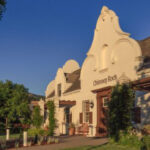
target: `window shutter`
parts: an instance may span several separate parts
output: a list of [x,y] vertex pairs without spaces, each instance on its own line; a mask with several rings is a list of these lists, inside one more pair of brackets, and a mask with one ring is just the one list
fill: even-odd
[[134,122],[137,123],[141,123],[141,108],[139,107],[135,107],[134,110]]
[[92,124],[93,122],[93,116],[92,112],[89,112],[89,123]]
[[79,116],[80,124],[84,123],[83,122],[83,113],[80,113]]

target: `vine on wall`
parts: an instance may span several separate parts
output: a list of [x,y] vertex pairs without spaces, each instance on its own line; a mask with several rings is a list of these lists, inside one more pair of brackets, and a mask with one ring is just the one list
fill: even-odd
[[56,126],[55,111],[55,105],[53,101],[49,101],[48,103],[47,101],[47,106],[49,113],[49,135],[52,136],[54,135],[54,131]]

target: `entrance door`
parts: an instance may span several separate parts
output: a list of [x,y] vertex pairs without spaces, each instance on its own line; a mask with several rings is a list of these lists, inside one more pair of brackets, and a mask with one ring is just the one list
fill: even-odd
[[70,107],[66,107],[65,110],[65,116],[66,130],[66,134],[69,134],[69,119],[70,111]]
[[108,91],[98,92],[97,95],[97,123],[96,132],[96,136],[103,137],[107,136],[108,134],[108,130],[107,126],[108,120],[107,122],[108,116],[108,102],[110,98],[110,90],[106,90]]

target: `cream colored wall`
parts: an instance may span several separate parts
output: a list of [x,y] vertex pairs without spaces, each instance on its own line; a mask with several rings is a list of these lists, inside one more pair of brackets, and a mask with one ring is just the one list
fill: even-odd
[[46,99],[53,91],[55,86],[55,80],[54,80],[52,81],[48,84],[46,91],[45,92]]
[[[92,82],[95,80],[98,80],[106,78],[109,76],[112,76],[117,75],[118,80],[124,73],[131,81],[135,80],[139,77],[137,77],[136,68],[139,66],[140,62],[138,59],[141,55],[141,51],[140,47],[137,42],[133,39],[128,36],[130,35],[122,31],[119,25],[118,17],[113,11],[108,9],[107,7],[103,7],[99,19],[98,19],[92,44],[90,49],[88,53],[87,52],[86,64],[88,63],[87,61],[92,61],[94,68],[92,65],[93,72],[86,74],[86,71],[89,69],[91,70],[90,65],[89,66],[88,64],[86,68],[83,63],[81,74],[82,86],[83,84],[82,88],[84,88],[84,84],[86,84],[87,80],[92,78]],[[110,82],[106,84],[100,84],[96,86],[94,86],[90,89],[95,89],[102,88],[107,86],[111,86],[117,83],[116,82],[115,80],[114,82]],[[90,59],[91,56],[93,60]]]
[[[94,133],[96,132],[95,128],[97,123],[97,107],[96,95],[91,92],[93,90],[115,85],[118,81],[121,76],[123,75],[127,78],[131,80],[135,80],[138,78],[136,73],[136,69],[139,65],[141,61],[138,61],[138,57],[141,56],[141,50],[137,42],[131,38],[130,39],[129,34],[122,31],[119,25],[119,20],[115,13],[111,10],[110,11],[107,7],[103,7],[101,14],[97,22],[92,45],[82,66],[80,80],[81,78],[81,100],[90,100],[90,99],[94,101],[93,116],[93,121]],[[94,81],[97,80],[102,80],[104,79],[108,82],[100,83],[102,84],[93,85]],[[109,82],[107,78],[111,76],[112,77],[117,76],[117,79]]]
[[[103,7],[101,13],[100,17],[98,19],[96,27],[92,44],[87,54],[87,56],[82,66],[80,78],[81,82],[81,90],[70,93],[64,94],[59,98],[55,94],[55,100],[57,107],[58,130],[57,131],[58,134],[65,132],[63,127],[62,127],[64,112],[63,108],[59,108],[58,104],[60,100],[76,100],[76,105],[69,110],[72,112],[72,119],[73,123],[77,126],[79,125],[79,113],[82,112],[82,101],[87,100],[93,101],[95,107],[89,110],[93,112],[93,132],[88,136],[94,136],[96,132],[97,116],[97,105],[96,94],[90,92],[93,90],[115,85],[117,82],[123,78],[125,78],[132,81],[138,79],[137,75],[136,70],[141,62],[140,62],[138,58],[141,57],[141,51],[140,47],[137,42],[133,39],[129,37],[129,34],[122,31],[119,25],[119,20],[117,15],[113,11],[108,9],[107,7]],[[64,73],[70,73],[80,68],[79,67],[78,63],[73,60],[69,60],[63,67],[58,69],[55,79],[55,86],[54,88],[57,94],[57,84],[62,83],[62,94],[68,87],[72,85],[67,83],[65,78]],[[93,84],[95,80],[104,80],[105,78],[107,82],[95,85]],[[117,79],[112,81],[108,81],[108,77],[117,77]]]

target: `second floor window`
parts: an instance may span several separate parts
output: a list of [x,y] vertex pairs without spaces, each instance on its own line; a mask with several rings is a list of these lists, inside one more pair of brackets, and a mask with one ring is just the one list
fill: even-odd
[[58,84],[57,91],[59,98],[61,95],[61,84]]

